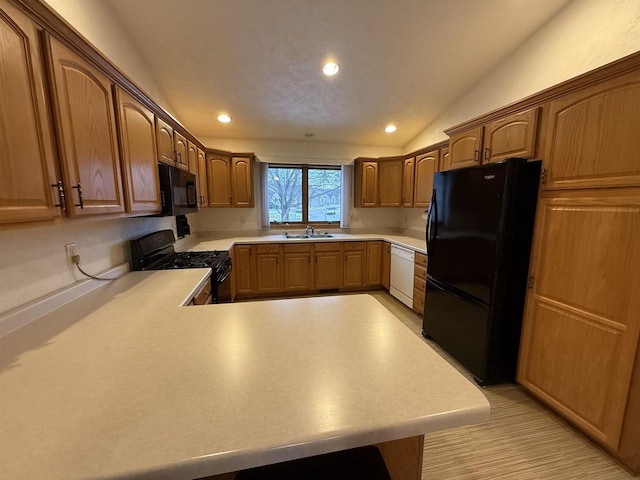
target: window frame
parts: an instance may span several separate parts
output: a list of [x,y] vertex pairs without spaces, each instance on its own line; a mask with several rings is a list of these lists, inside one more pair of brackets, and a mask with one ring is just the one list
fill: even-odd
[[[269,219],[270,228],[275,229],[285,229],[294,226],[302,226],[310,225],[316,227],[323,227],[332,228],[339,227],[341,222],[341,215],[338,215],[336,220],[331,222],[321,221],[309,221],[309,213],[308,209],[309,203],[308,194],[309,190],[308,179],[308,174],[309,170],[334,170],[341,173],[341,165],[321,165],[299,164],[292,164],[268,163],[266,168],[282,168],[301,169],[302,173],[302,220],[299,222],[295,221],[281,222],[274,222]],[[340,179],[340,192],[342,197],[344,187],[342,183],[343,179],[341,174]],[[268,183],[265,187],[268,188]],[[342,204],[339,208],[342,209]],[[269,210],[267,205],[267,211]]]

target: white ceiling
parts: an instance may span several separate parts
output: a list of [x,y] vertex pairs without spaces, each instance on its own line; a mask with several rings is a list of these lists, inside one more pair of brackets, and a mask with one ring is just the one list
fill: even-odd
[[[294,140],[304,140],[307,132],[314,133],[313,141],[374,145],[405,146],[445,108],[559,11],[569,0],[155,0],[108,0],[149,64],[158,85],[179,120],[197,137]],[[322,62],[333,57],[340,65],[340,73],[331,79],[321,73]],[[234,120],[225,126],[215,119],[223,111],[231,115]],[[398,132],[386,135],[383,127],[389,123],[397,124]]]

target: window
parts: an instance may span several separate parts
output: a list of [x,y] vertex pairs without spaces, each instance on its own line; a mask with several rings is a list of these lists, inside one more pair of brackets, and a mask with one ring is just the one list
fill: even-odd
[[298,165],[294,166],[286,165],[269,165],[267,175],[267,185],[269,197],[269,224],[323,224],[340,222],[341,216],[341,172],[340,167],[327,167]]

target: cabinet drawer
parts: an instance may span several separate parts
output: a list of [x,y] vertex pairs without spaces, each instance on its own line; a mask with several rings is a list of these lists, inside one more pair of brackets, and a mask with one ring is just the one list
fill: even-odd
[[423,293],[424,294],[426,287],[426,280],[423,278],[416,276],[414,276],[414,291],[419,291]]
[[427,256],[421,253],[416,252],[415,255],[415,264],[424,267],[426,270],[427,262]]
[[284,253],[310,253],[312,250],[312,243],[303,243],[299,244],[287,244],[283,245],[284,249]]
[[334,242],[320,242],[314,243],[315,252],[331,252],[340,251],[342,242],[338,242],[332,241]]
[[364,251],[365,249],[366,242],[358,242],[354,241],[352,242],[344,242],[344,248],[345,252],[348,251]]
[[268,243],[270,244],[260,244],[256,245],[256,253],[258,254],[271,253],[278,253],[280,252],[281,244],[274,244]]
[[414,273],[415,277],[420,278],[423,282],[426,278],[426,274],[427,275],[426,271],[426,267],[424,266],[418,265],[417,262],[414,266]]
[[192,300],[192,305],[202,305],[207,304],[211,302],[211,282],[207,281],[206,285],[201,289],[199,293],[196,294]]
[[423,315],[424,309],[424,301],[425,297],[423,292],[418,291],[414,289],[413,304],[413,310],[417,313],[421,315]]

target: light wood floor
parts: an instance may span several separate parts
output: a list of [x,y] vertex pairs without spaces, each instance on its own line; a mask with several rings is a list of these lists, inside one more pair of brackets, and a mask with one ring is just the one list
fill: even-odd
[[[545,479],[578,479],[611,480],[639,478],[633,476],[616,463],[610,456],[563,420],[531,397],[517,383],[482,388],[491,405],[493,419],[487,424],[460,428],[426,435],[422,479],[426,480]],[[431,341],[424,339],[421,334],[422,324],[421,318],[386,292],[374,292],[373,296],[403,322],[418,336],[437,351],[468,378],[472,378],[469,373]]]

